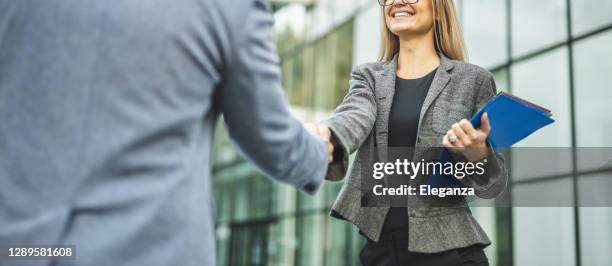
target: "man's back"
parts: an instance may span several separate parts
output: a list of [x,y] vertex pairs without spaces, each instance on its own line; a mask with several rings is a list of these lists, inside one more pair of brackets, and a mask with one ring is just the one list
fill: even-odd
[[[265,41],[251,50],[235,50],[242,44],[260,41],[270,36],[249,36],[258,21],[269,28],[269,17],[248,21],[266,10],[265,4],[255,1],[212,0],[148,1],[133,0],[81,1],[1,0],[0,5],[0,228],[0,244],[76,244],[77,261],[59,261],[59,264],[96,265],[212,265],[214,261],[214,214],[209,176],[212,137],[217,114],[224,113],[233,137],[251,158],[269,174],[310,190],[318,186],[315,176],[322,176],[322,163],[315,164],[319,169],[311,171],[268,161],[277,160],[271,153],[296,161],[295,150],[306,155],[321,152],[322,143],[314,142],[295,127],[298,122],[288,119],[283,103],[257,108],[262,99],[280,95],[276,83],[272,91],[241,91],[245,82],[261,82],[261,73],[250,73],[245,60],[275,61],[266,49],[259,56],[257,50],[270,44]],[[278,70],[273,67],[262,70],[265,82],[277,83]],[[303,140],[301,147],[283,147],[285,138]],[[276,151],[265,151],[248,141],[250,137],[264,145],[277,147]],[[269,137],[266,128],[279,127],[283,130],[273,140]],[[257,81],[236,77],[237,71],[254,77]],[[325,162],[324,153],[312,161]],[[271,112],[271,118],[260,118],[264,112]],[[46,261],[29,261],[34,264],[46,265]],[[251,127],[239,122],[253,121]]]

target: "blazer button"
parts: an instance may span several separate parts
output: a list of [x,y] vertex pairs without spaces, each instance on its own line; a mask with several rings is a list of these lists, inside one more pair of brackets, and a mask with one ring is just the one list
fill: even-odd
[[313,183],[309,183],[307,184],[302,188],[306,191],[310,192],[314,192],[315,188],[316,190],[316,185]]
[[361,198],[361,205],[362,207],[367,206],[367,205],[369,202],[369,197],[366,196],[368,195],[363,195]]

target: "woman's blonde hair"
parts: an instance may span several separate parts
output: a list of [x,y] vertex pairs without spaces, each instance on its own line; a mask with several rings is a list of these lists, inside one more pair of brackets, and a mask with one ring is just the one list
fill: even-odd
[[[434,14],[434,40],[437,52],[442,54],[448,58],[460,61],[467,61],[467,56],[458,18],[453,0],[431,0]],[[399,51],[399,37],[390,31],[385,21],[384,6],[381,15],[382,21],[382,39],[379,61],[390,61]]]

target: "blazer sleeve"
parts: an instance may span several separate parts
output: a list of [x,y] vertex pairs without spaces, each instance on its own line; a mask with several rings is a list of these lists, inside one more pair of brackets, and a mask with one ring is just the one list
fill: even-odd
[[329,127],[332,132],[333,139],[336,143],[335,148],[334,161],[329,165],[330,166],[325,179],[334,181],[343,179],[348,170],[349,160],[349,155],[356,151],[363,143],[367,138],[373,128],[377,114],[377,106],[373,89],[364,76],[360,66],[353,69],[349,83],[349,90],[342,102],[336,109],[333,115],[322,123]]
[[244,28],[236,29],[232,58],[225,70],[222,84],[218,92],[218,102],[229,131],[230,138],[238,144],[244,154],[269,176],[276,180],[291,184],[310,194],[315,193],[322,183],[327,170],[327,146],[323,141],[304,130],[301,123],[291,116],[287,99],[282,89],[279,61],[272,35],[273,19],[266,0],[255,0],[246,20]]
[[[506,169],[503,155],[494,151],[488,144],[489,150],[489,155],[480,161],[484,163],[485,170],[483,175],[477,175],[467,176],[461,180],[463,184],[474,189],[477,196],[485,199],[494,198],[501,194],[506,188],[508,180],[508,174]],[[475,108],[473,112],[474,114],[478,111],[496,96],[496,87],[493,75],[488,72],[486,76],[482,82],[477,92],[475,99]]]

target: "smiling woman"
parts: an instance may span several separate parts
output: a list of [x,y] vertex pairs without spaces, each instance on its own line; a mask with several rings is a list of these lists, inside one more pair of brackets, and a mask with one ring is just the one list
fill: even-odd
[[[480,176],[466,176],[459,181],[467,188],[471,188],[478,197],[493,198],[504,191],[508,178],[502,156],[492,151],[485,139],[491,129],[487,115],[482,115],[481,128],[475,128],[465,119],[471,116],[496,95],[496,89],[492,74],[480,67],[465,62],[466,54],[453,0],[379,0],[382,14],[382,42],[379,62],[369,63],[355,67],[351,76],[349,92],[331,118],[324,121],[320,131],[332,136],[331,141],[338,153],[329,168],[327,180],[341,180],[348,171],[348,155],[358,150],[352,169],[332,209],[332,216],[352,222],[367,239],[360,257],[362,265],[489,265],[483,249],[492,242],[472,215],[464,198],[460,208],[440,208],[435,205],[420,208],[390,207],[383,208],[371,207],[365,208],[360,203],[376,201],[371,192],[368,177],[359,169],[371,169],[367,162],[390,162],[400,158],[389,152],[388,148],[428,148],[445,146],[471,162],[484,162],[484,174]],[[416,160],[436,160],[436,155],[415,153],[410,155]],[[411,184],[422,185],[427,183],[427,175],[417,175]],[[409,205],[425,200],[418,196],[399,199]],[[386,176],[384,182],[392,187],[398,187],[396,176]],[[389,206],[400,206],[388,201]],[[465,151],[478,150],[473,154]]]
[[[435,49],[441,52],[448,58],[461,61],[467,60],[467,55],[454,4],[452,0],[379,0],[379,3],[382,7],[382,42],[379,60],[383,60],[390,61],[399,50],[399,36],[394,33],[406,30],[418,31],[419,30],[428,30],[433,27]],[[418,8],[427,12],[420,12],[422,16],[415,16]],[[403,3],[402,8],[395,8],[399,2]],[[407,20],[404,18],[416,18],[413,20]],[[419,2],[422,2],[419,7]]]

